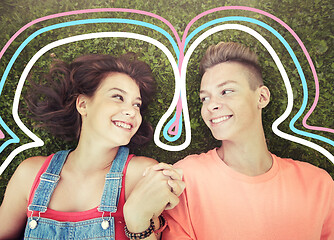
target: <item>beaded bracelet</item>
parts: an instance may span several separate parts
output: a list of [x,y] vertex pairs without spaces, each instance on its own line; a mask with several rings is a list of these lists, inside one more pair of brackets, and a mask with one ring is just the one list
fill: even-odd
[[130,239],[143,239],[149,237],[153,232],[155,228],[154,223],[154,222],[151,218],[150,220],[150,226],[144,231],[140,233],[133,233],[128,230],[127,226],[125,226],[125,229],[124,227],[126,237],[128,237]]
[[157,234],[161,233],[166,227],[167,225],[167,219],[166,221],[162,214],[159,216],[159,220],[160,226],[158,230],[154,230],[154,233]]

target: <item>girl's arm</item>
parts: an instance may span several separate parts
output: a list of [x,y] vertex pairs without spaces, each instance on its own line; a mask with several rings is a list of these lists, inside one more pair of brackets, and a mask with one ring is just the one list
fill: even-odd
[[[151,159],[140,157],[142,161],[131,161],[133,166],[129,165],[127,176],[129,173],[137,176],[134,178],[127,178],[134,180],[132,188],[124,206],[124,217],[128,230],[133,233],[139,233],[145,231],[150,225],[150,219],[154,219],[153,220],[157,230],[160,226],[158,217],[166,207],[171,208],[178,204],[179,200],[178,197],[182,192],[185,186],[182,180],[182,173],[175,169],[170,165],[162,163],[159,164],[154,160],[147,164]],[[160,239],[159,235],[152,234],[144,239]],[[141,164],[135,164],[143,161]],[[142,175],[145,171],[145,176]]]
[[46,157],[33,157],[35,158],[30,158],[22,162],[16,170],[9,182],[7,186],[3,201],[0,208],[0,221],[1,225],[0,230],[0,239],[15,239],[19,237],[24,230],[27,217],[27,205],[29,193],[35,177],[37,173],[44,161]]

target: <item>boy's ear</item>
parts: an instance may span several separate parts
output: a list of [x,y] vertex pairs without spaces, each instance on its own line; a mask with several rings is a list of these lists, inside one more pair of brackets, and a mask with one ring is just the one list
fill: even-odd
[[76,106],[77,110],[81,116],[86,116],[87,114],[87,107],[88,97],[82,94],[81,94],[77,97],[76,102]]
[[259,91],[258,108],[261,109],[265,108],[269,103],[270,101],[270,92],[268,88],[269,87],[264,86],[260,86],[258,90]]

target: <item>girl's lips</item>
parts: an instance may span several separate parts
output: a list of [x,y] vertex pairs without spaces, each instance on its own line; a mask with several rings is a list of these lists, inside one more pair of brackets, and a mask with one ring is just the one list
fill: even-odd
[[227,115],[225,116],[224,116],[216,118],[209,120],[212,122],[210,123],[216,124],[220,123],[229,119],[233,116],[231,115]]

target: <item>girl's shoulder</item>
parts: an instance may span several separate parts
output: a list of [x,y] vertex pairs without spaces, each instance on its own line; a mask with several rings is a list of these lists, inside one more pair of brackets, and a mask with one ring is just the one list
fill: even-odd
[[43,165],[47,157],[43,156],[34,156],[36,157],[31,157],[25,160],[19,165],[14,174],[11,180],[13,185],[16,187],[22,187],[21,191],[23,191],[27,197],[28,198],[29,193],[36,176]]
[[129,167],[131,163],[131,165],[138,168],[139,169],[144,169],[144,170],[148,167],[149,167],[158,163],[158,161],[154,159],[142,156],[133,156],[130,162],[129,163]]
[[130,162],[129,163],[127,170],[127,175],[131,177],[132,178],[138,179],[142,177],[146,169],[158,163],[155,159],[150,158],[141,156],[133,156]]
[[16,171],[19,172],[17,173],[23,175],[26,177],[27,177],[31,175],[37,176],[36,175],[40,169],[43,165],[45,161],[48,157],[44,156],[35,156],[26,159],[19,165]]

